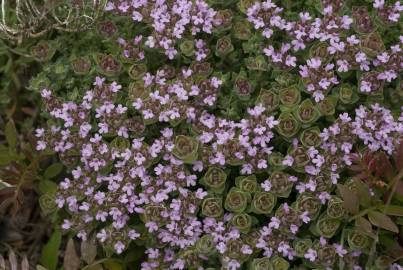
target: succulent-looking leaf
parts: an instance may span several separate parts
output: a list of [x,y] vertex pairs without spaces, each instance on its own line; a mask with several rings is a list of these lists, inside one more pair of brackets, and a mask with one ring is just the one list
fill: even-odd
[[397,205],[387,205],[379,207],[379,211],[380,210],[386,214],[388,215],[397,216],[403,217],[403,206]]
[[97,249],[95,240],[95,236],[91,238],[81,242],[81,258],[88,264],[92,264],[95,260],[97,253]]
[[14,149],[16,147],[17,143],[18,136],[16,128],[14,122],[11,120],[6,124],[5,129],[5,134],[7,142],[8,143],[10,148]]
[[61,243],[62,234],[61,234],[60,230],[56,230],[51,236],[49,240],[42,250],[42,254],[40,260],[41,264],[45,267],[50,270],[56,270],[57,264],[58,263],[59,251]]
[[369,221],[375,226],[391,231],[397,233],[399,232],[399,230],[395,223],[386,215],[380,212],[376,211],[370,211],[368,214]]
[[44,175],[47,178],[52,178],[56,176],[62,171],[63,167],[64,166],[60,163],[55,163],[51,165],[45,170]]
[[341,196],[344,202],[344,206],[348,212],[354,214],[358,213],[359,209],[359,200],[357,194],[346,186],[339,184],[337,186]]

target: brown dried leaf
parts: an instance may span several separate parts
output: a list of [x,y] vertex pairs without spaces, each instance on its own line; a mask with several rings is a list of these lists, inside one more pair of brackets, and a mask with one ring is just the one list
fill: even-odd
[[80,266],[80,259],[77,254],[75,248],[75,247],[73,239],[70,238],[68,241],[65,252],[64,260],[64,264],[63,265],[65,270],[78,270]]
[[351,213],[353,214],[357,214],[359,210],[359,200],[357,194],[346,186],[339,184],[337,186],[341,196],[343,200],[343,204],[346,210]]
[[97,253],[97,251],[95,237],[92,237],[86,241],[82,241],[81,246],[81,256],[84,261],[89,265],[93,263],[95,260]]

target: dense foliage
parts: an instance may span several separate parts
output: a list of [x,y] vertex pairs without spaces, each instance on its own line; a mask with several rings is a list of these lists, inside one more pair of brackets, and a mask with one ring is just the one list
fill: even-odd
[[[111,0],[105,4],[105,14],[90,30],[83,32],[51,32],[28,46],[27,52],[38,64],[25,92],[42,97],[33,147],[24,155],[13,138],[18,134],[12,120],[4,127],[8,144],[1,148],[1,165],[9,172],[13,165],[35,170],[38,198],[42,213],[54,226],[52,235],[42,250],[41,264],[51,270],[63,264],[57,260],[64,236],[69,238],[64,253],[64,269],[103,267],[110,269],[321,269],[402,269],[399,263],[403,258],[403,72],[402,6],[399,1],[376,1],[310,0],[305,1],[211,0]],[[75,242],[81,242],[81,260],[76,252]],[[14,61],[15,56],[7,52],[5,56]],[[13,66],[4,68],[9,73]]]

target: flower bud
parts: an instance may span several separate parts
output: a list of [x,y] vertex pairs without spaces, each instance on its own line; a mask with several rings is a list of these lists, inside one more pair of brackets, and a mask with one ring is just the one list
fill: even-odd
[[195,47],[194,40],[189,40],[185,39],[187,40],[182,41],[180,45],[179,46],[181,53],[186,56],[189,57],[193,56],[195,52]]
[[277,201],[277,197],[271,193],[269,192],[256,192],[253,197],[250,210],[252,213],[259,214],[263,214],[267,215],[271,213]]
[[218,57],[224,57],[228,55],[230,53],[234,51],[234,49],[233,45],[229,36],[225,36],[218,39],[216,44],[215,53]]
[[248,214],[244,213],[238,213],[233,216],[231,220],[232,225],[238,229],[241,233],[248,233],[250,230],[252,225],[253,219],[253,217]]
[[222,206],[223,202],[222,198],[220,197],[207,197],[203,200],[201,208],[202,214],[202,215],[208,217],[212,217],[216,218],[220,217],[224,214],[224,210]]
[[255,104],[262,104],[265,108],[267,112],[271,112],[277,109],[279,105],[279,96],[272,91],[271,90],[261,89],[259,95],[256,100]]
[[251,199],[251,195],[249,193],[241,191],[240,189],[234,187],[227,193],[225,201],[224,206],[226,210],[232,212],[237,213],[241,213],[245,211]]
[[302,131],[300,136],[300,140],[303,145],[308,148],[313,147],[318,147],[322,142],[322,140],[320,136],[321,131],[320,131],[319,127],[315,126],[306,129]]
[[292,137],[297,134],[300,128],[300,124],[299,123],[295,118],[292,113],[288,112],[284,112],[282,113],[281,113],[278,119],[279,123],[276,127],[276,129],[280,135],[281,135],[287,139]]
[[175,144],[174,148],[172,152],[174,156],[181,160],[185,163],[190,164],[197,160],[198,156],[198,154],[199,142],[195,139],[191,137],[181,135],[177,135],[175,139]]

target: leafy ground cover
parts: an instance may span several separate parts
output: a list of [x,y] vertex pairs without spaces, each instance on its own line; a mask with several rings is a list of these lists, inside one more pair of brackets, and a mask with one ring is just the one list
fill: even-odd
[[3,0],[1,13],[0,74],[0,269],[74,270],[79,269],[271,269],[402,269],[403,253],[403,96],[402,79],[403,61],[402,4],[398,1],[337,1],[179,0],[43,1],[23,0],[14,2]]

